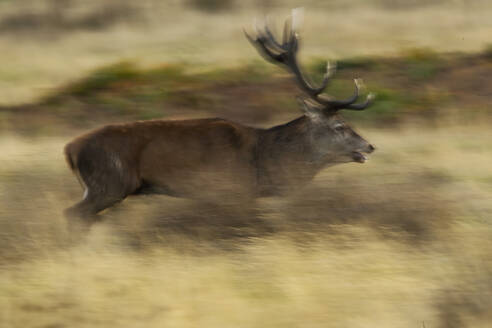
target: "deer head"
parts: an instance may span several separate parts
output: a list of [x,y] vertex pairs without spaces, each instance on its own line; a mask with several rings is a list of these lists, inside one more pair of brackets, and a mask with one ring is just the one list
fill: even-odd
[[326,71],[320,86],[314,86],[313,82],[306,78],[299,65],[297,57],[299,46],[299,38],[293,21],[297,14],[295,9],[292,15],[285,21],[282,42],[278,41],[266,24],[260,27],[255,23],[255,33],[254,37],[244,31],[247,38],[265,59],[287,69],[293,76],[304,95],[297,98],[306,119],[307,127],[303,142],[308,142],[312,151],[313,160],[318,160],[328,163],[356,162],[363,163],[367,158],[363,153],[371,153],[375,148],[350,128],[338,113],[341,109],[350,110],[363,110],[371,105],[374,99],[374,94],[370,93],[363,102],[358,102],[362,84],[360,79],[354,79],[355,89],[353,95],[346,100],[337,100],[323,92],[329,83],[336,70],[334,65],[326,64]]

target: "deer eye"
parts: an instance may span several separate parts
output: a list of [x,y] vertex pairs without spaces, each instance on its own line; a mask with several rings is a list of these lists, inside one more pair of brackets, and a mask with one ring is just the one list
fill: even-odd
[[343,124],[337,124],[334,126],[334,130],[338,132],[340,132],[344,131],[345,127]]

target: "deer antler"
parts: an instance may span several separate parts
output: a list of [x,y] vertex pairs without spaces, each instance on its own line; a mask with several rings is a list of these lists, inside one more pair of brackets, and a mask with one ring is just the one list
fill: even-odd
[[285,67],[289,71],[294,74],[294,76],[301,89],[310,97],[308,98],[318,104],[322,109],[326,110],[335,111],[343,109],[356,110],[362,110],[370,106],[374,98],[374,94],[370,93],[364,102],[360,103],[355,103],[358,99],[362,83],[359,79],[354,79],[355,89],[354,94],[346,100],[335,100],[331,97],[322,93],[327,86],[331,78],[334,74],[336,70],[334,65],[327,64],[325,72],[321,85],[317,87],[313,85],[312,81],[307,80],[298,64],[297,53],[299,46],[299,39],[293,21],[297,11],[294,9],[292,15],[287,18],[284,24],[282,43],[278,42],[269,28],[266,23],[260,29],[255,21],[254,27],[257,36],[251,37],[245,30],[244,32],[247,38],[257,49],[262,56],[267,60]]

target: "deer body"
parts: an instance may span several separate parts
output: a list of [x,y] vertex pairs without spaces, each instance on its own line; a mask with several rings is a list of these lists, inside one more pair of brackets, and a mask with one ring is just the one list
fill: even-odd
[[241,196],[252,197],[282,194],[310,182],[321,169],[330,165],[349,162],[365,162],[366,158],[363,154],[372,152],[374,147],[352,130],[336,112],[341,109],[361,110],[369,106],[372,100],[370,95],[364,103],[355,103],[359,95],[359,84],[357,80],[355,94],[347,100],[335,100],[321,93],[326,86],[333,72],[329,65],[321,87],[313,87],[303,75],[297,63],[296,54],[298,46],[297,34],[291,29],[287,20],[284,30],[284,42],[280,45],[266,26],[254,39],[247,35],[249,39],[267,59],[287,68],[294,76],[300,87],[309,96],[300,100],[304,115],[288,123],[267,129],[259,129],[220,119],[204,119],[173,121],[158,120],[109,125],[80,136],[65,146],[65,153],[67,162],[85,189],[84,199],[67,210],[67,215],[88,218],[133,194],[155,193],[186,197],[220,197]]
[[[165,194],[173,196],[202,198],[211,196],[238,195],[253,197],[283,194],[291,188],[298,188],[307,183],[324,167],[341,162],[354,161],[352,152],[332,148],[321,151],[313,136],[314,130],[309,118],[302,116],[294,121],[268,129],[256,129],[221,119],[206,119],[175,121],[153,120],[106,126],[75,139],[64,148],[67,161],[78,177],[86,190],[84,200],[68,209],[68,213],[80,216],[91,216],[132,194],[147,193]],[[354,138],[358,151],[371,152],[373,147],[349,129],[349,138]]]

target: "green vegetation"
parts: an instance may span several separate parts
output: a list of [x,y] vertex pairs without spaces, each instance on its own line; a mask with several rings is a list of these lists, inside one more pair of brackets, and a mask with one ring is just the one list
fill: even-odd
[[409,49],[402,53],[406,67],[406,72],[410,79],[417,81],[422,81],[434,78],[437,74],[439,70],[443,65],[443,58],[433,50],[426,48],[416,48],[414,49]]
[[108,66],[97,70],[86,78],[71,85],[66,92],[67,94],[81,97],[86,96],[99,91],[108,89],[116,83],[120,83],[127,81],[138,79],[139,73],[134,65],[128,62],[124,62]]
[[411,101],[405,95],[400,92],[389,89],[381,89],[372,90],[376,96],[374,104],[370,107],[370,111],[358,112],[348,112],[344,114],[352,120],[358,121],[369,120],[374,123],[376,121],[383,123],[389,123],[397,121],[404,115],[404,111],[408,106]]
[[378,64],[377,58],[369,57],[355,57],[351,58],[343,59],[337,62],[337,68],[342,70],[347,69],[358,69],[367,70],[377,68]]
[[492,61],[492,44],[489,44],[484,48],[483,53],[485,58]]
[[210,13],[214,13],[226,10],[231,10],[235,1],[233,0],[188,0],[189,5],[193,8],[206,12]]
[[[31,134],[35,131],[43,133],[51,129],[55,134],[71,126],[86,127],[112,121],[150,119],[176,115],[181,117],[200,113],[204,116],[220,116],[245,123],[268,125],[279,116],[298,115],[299,111],[295,98],[300,92],[293,81],[283,69],[261,61],[255,61],[235,67],[208,70],[196,65],[183,64],[166,64],[148,68],[142,68],[132,62],[123,62],[99,68],[83,78],[59,89],[37,104],[4,109],[1,121],[17,130]],[[491,65],[481,59],[487,56],[487,52],[474,55],[441,55],[427,49],[413,49],[402,52],[402,57],[378,58],[373,57],[342,60],[326,91],[330,95],[342,99],[350,96],[354,90],[353,77],[363,77],[368,84],[363,93],[372,92],[376,94],[376,101],[370,109],[362,112],[345,111],[344,115],[355,121],[387,126],[404,122],[413,117],[435,124],[440,116],[464,115],[454,110],[454,103],[465,102],[471,109],[467,111],[466,118],[468,122],[490,118],[485,109],[487,97],[469,99],[468,94],[462,91],[474,84],[475,75],[467,73],[469,62],[475,63],[474,70],[479,74],[488,74]],[[314,60],[307,65],[307,73],[315,83],[319,83],[326,69],[326,61]],[[486,84],[483,91],[476,88],[472,92],[486,92]],[[47,124],[55,119],[56,124]]]

